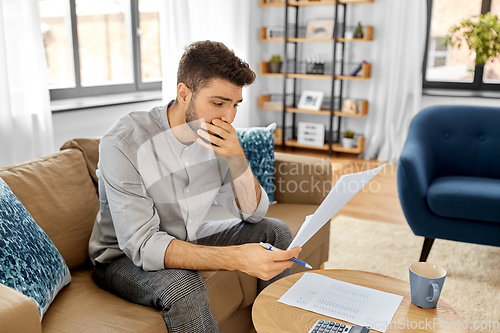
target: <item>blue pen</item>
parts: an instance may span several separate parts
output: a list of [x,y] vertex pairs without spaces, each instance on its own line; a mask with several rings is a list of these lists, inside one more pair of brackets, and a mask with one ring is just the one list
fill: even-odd
[[[312,269],[312,267],[308,264],[305,262],[294,257],[293,257],[289,259],[289,260],[302,266],[307,268]],[[260,245],[266,249],[270,251],[282,251],[270,245],[260,242]]]

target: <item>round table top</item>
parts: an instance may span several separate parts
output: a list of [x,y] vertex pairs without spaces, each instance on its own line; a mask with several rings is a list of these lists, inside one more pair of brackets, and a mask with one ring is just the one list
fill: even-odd
[[[410,331],[427,332],[470,332],[466,329],[462,329],[462,322],[457,313],[440,298],[436,307],[432,309],[419,308],[411,303],[410,287],[408,282],[379,274],[361,271],[335,269],[333,270],[315,270],[310,272],[320,274],[338,280],[402,296],[403,299],[391,322],[391,326],[387,328],[386,333]],[[255,300],[252,311],[252,318],[257,333],[294,332],[307,332],[318,319],[338,322],[352,325],[354,324],[309,311],[284,304],[276,301],[305,273],[301,272],[284,278],[275,282],[262,291]]]

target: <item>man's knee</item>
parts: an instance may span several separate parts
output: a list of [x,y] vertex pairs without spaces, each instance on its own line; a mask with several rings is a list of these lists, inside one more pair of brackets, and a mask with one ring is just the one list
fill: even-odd
[[292,239],[292,235],[289,226],[284,222],[278,219],[273,218],[265,217],[261,223],[263,222],[267,225],[267,229],[271,231],[271,233],[275,239],[275,246],[285,249],[291,243]]
[[180,269],[167,269],[169,277],[162,281],[158,281],[154,287],[155,292],[161,303],[160,305],[163,309],[173,307],[176,303],[180,303],[183,306],[196,306],[208,302],[208,293],[205,285],[203,279],[197,271]]

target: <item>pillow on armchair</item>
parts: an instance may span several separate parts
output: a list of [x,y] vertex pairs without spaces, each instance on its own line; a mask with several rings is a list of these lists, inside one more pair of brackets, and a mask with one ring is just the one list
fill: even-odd
[[269,201],[270,203],[274,202],[274,185],[273,181],[274,161],[274,141],[273,132],[276,128],[276,123],[272,123],[266,127],[238,128],[236,129],[239,141],[244,151],[252,171],[269,197]]
[[32,299],[38,307],[41,319],[59,291],[71,281],[70,272],[64,260],[53,243],[47,235],[35,222],[30,214],[4,181],[0,177],[0,283],[12,288]]

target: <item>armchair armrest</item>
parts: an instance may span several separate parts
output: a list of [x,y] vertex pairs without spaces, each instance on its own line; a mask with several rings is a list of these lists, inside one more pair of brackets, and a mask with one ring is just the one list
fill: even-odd
[[17,291],[2,284],[0,284],[0,315],[1,331],[5,333],[30,332],[37,333],[42,331],[39,312],[38,308],[33,300]]
[[401,190],[405,191],[409,193],[414,193],[419,198],[425,197],[430,183],[434,178],[434,160],[431,150],[426,150],[424,144],[418,141],[407,141],[404,148],[399,161],[398,166],[397,177],[398,189],[401,197]]
[[275,168],[274,172],[275,200],[279,203],[302,204],[315,204],[319,206],[333,186],[333,176],[331,163],[327,159],[282,153],[275,152]]

